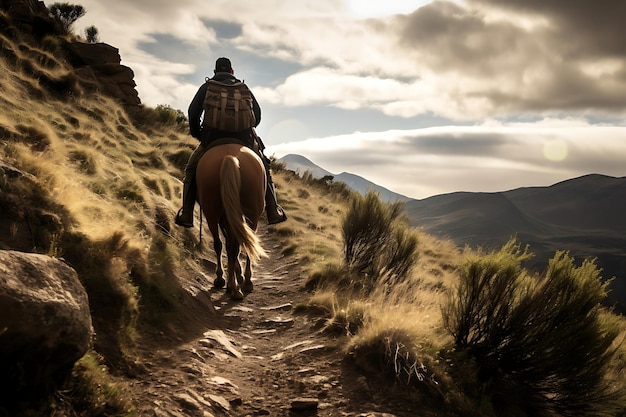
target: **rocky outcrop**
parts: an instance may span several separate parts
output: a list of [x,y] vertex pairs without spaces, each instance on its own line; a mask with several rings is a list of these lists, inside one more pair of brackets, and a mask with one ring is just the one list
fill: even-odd
[[95,43],[73,42],[67,45],[70,62],[76,69],[76,74],[82,79],[91,81],[98,85],[104,93],[120,100],[127,105],[140,105],[141,101],[135,88],[134,73],[131,68],[121,65],[121,58],[118,49],[110,45],[103,43]]
[[62,261],[45,255],[24,253],[15,251],[0,251],[0,376],[0,404],[10,404],[14,402],[41,398],[42,394],[48,393],[69,375],[75,362],[85,354],[91,345],[93,332],[87,295],[74,270]]

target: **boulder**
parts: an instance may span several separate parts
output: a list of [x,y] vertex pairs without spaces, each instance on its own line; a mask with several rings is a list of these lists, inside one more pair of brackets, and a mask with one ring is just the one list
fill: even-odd
[[87,294],[78,278],[76,271],[60,260],[49,256],[12,251],[0,251],[0,376],[0,404],[10,404],[14,401],[34,401],[53,391],[70,373],[75,362],[84,355],[91,346],[93,331]]

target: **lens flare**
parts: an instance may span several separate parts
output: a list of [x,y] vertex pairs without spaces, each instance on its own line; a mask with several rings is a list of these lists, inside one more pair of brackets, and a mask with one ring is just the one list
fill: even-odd
[[544,157],[549,160],[557,162],[562,161],[566,159],[568,154],[568,146],[563,140],[559,139],[552,139],[547,141],[544,145],[543,150]]

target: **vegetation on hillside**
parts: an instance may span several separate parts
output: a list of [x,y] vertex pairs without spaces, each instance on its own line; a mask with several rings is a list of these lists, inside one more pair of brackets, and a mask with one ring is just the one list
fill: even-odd
[[[323,331],[345,338],[346,353],[371,379],[384,378],[381,387],[407,391],[413,402],[449,416],[624,415],[625,403],[623,396],[626,356],[622,342],[626,329],[623,318],[600,306],[607,292],[596,266],[590,260],[577,267],[566,253],[557,253],[541,276],[525,270],[522,263],[532,254],[512,241],[497,251],[457,250],[451,242],[439,240],[407,226],[400,204],[383,204],[376,194],[356,195],[342,183],[299,176],[274,163],[274,176],[280,201],[291,220],[271,227],[281,256],[295,256],[308,277],[307,288],[313,292],[307,305],[297,310],[324,316]],[[95,348],[76,365],[73,378],[56,396],[56,407],[78,415],[133,415],[133,406],[111,374],[132,370],[134,344],[149,330],[173,323],[181,327],[196,319],[182,308],[188,290],[183,288],[182,267],[202,277],[201,245],[193,231],[172,227],[171,220],[180,203],[182,170],[196,142],[188,136],[185,115],[169,106],[125,108],[78,78],[63,58],[61,37],[47,36],[40,44],[14,30],[11,36],[0,32],[0,104],[0,226],[5,233],[0,247],[35,252],[63,258],[76,269],[89,295],[96,332]],[[0,16],[5,25],[11,25],[9,16]]]
[[[607,285],[594,262],[589,259],[577,267],[567,253],[556,252],[543,275],[533,274],[521,265],[533,256],[513,239],[499,250],[488,252],[467,248],[462,256],[449,247],[435,254],[430,244],[424,244],[428,237],[405,227],[404,234],[413,238],[394,239],[391,230],[398,228],[397,204],[384,204],[372,194],[353,196],[342,219],[343,241],[343,264],[329,264],[310,274],[310,283],[318,290],[309,302],[308,310],[328,316],[327,329],[348,335],[347,350],[357,364],[373,375],[382,374],[416,390],[415,402],[446,411],[446,415],[529,415],[616,416],[625,411],[624,358],[625,320],[603,307]],[[423,258],[433,258],[447,273],[438,272],[423,266]],[[407,253],[400,257],[389,255],[385,247],[391,243],[395,250],[390,253]],[[405,267],[407,257],[417,264],[415,269]],[[383,254],[386,263],[371,260]]]

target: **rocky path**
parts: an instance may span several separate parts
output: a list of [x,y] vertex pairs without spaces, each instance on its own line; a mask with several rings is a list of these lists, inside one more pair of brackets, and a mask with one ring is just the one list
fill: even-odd
[[141,376],[133,380],[130,387],[139,416],[385,416],[416,415],[403,413],[385,414],[379,411],[384,398],[377,398],[377,393],[368,386],[367,379],[355,372],[345,359],[341,339],[319,332],[319,319],[303,314],[294,314],[294,308],[298,303],[306,301],[310,294],[303,291],[304,278],[298,272],[297,259],[277,259],[271,238],[260,232],[263,243],[271,258],[262,260],[254,270],[255,290],[241,302],[234,302],[225,296],[223,290],[212,292],[210,296],[216,311],[215,324],[194,339],[150,350],[141,361],[144,369]]

